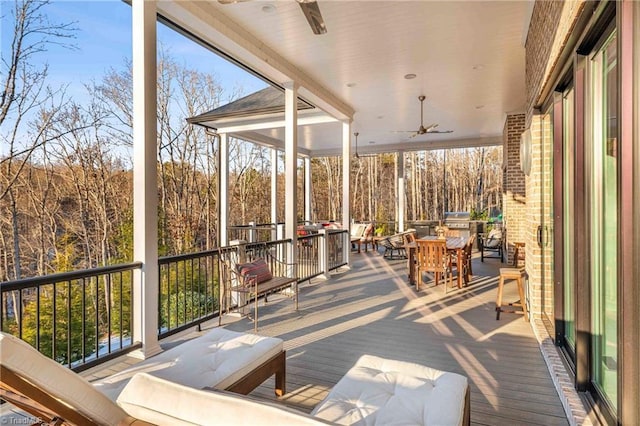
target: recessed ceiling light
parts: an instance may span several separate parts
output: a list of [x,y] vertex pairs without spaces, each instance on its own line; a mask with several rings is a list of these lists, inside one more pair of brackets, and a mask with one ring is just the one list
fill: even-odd
[[263,5],[262,8],[261,8],[264,13],[271,13],[275,11],[276,10],[276,6],[273,4],[270,3]]
[[416,78],[416,74],[411,73],[404,75],[404,78],[409,80],[412,79]]
[[472,67],[473,70],[480,70],[484,68],[484,65],[482,64],[477,64]]
[[479,105],[475,106],[476,109],[480,109],[484,108],[484,105]]
[[346,86],[350,88],[355,87],[356,85],[356,83],[350,82],[351,83],[347,83]]

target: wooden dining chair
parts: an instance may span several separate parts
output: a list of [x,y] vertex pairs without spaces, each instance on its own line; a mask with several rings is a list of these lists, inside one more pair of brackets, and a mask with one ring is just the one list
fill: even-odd
[[462,265],[459,269],[463,274],[465,285],[467,285],[471,278],[473,274],[472,269],[472,255],[473,245],[476,239],[476,233],[470,235],[465,245],[463,254]]
[[447,291],[447,287],[453,282],[453,278],[450,257],[446,245],[446,240],[416,240],[417,248],[417,258],[416,267],[418,276],[416,282],[416,290],[419,291],[423,272],[434,274],[435,285],[437,286],[441,274],[445,277],[449,276],[448,283],[445,280],[445,294]]
[[462,274],[464,280],[464,284],[467,285],[472,275],[472,249],[476,239],[476,233],[470,235],[466,241],[462,254],[461,265],[458,265],[458,259],[455,251],[450,251],[450,265],[452,269],[455,267],[458,274]]

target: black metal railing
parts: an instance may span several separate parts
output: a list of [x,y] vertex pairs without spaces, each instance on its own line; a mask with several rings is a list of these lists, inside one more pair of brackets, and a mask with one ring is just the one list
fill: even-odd
[[273,223],[255,224],[251,223],[246,225],[232,225],[228,227],[228,238],[230,241],[235,240],[242,240],[250,243],[257,242],[268,242],[274,240],[277,225]]
[[163,257],[158,259],[159,273],[158,312],[158,337],[163,338],[192,326],[200,324],[218,315],[219,311],[219,253],[216,249],[207,251],[189,254]]
[[342,266],[347,265],[347,260],[346,253],[350,247],[350,243],[349,232],[346,230],[327,230],[327,237],[329,271],[335,270]]
[[323,236],[320,234],[310,234],[298,237],[297,248],[298,267],[297,272],[299,282],[305,281],[320,275],[324,272],[320,263],[319,256],[320,246]]
[[[291,239],[281,239],[283,240],[270,241],[259,243],[251,243],[244,245],[244,254],[245,260],[250,262],[260,258],[264,258],[270,261],[269,267],[275,275],[281,275],[286,272],[277,269],[282,267],[280,262],[289,263],[288,250],[291,243]],[[266,251],[269,251],[269,256],[266,256]]]
[[142,267],[140,262],[131,263],[49,275],[0,283],[0,330],[15,335],[29,343],[45,355],[77,371],[82,370],[139,347],[132,341],[133,309],[133,271]]
[[[134,271],[142,267],[141,261],[126,264],[55,274],[0,283],[0,330],[15,335],[31,344],[45,355],[79,372],[142,346],[133,341],[133,319],[135,307],[133,303]],[[159,258],[158,321],[158,337],[162,338],[211,319],[219,314],[219,249],[203,252]],[[330,270],[334,270],[346,264],[345,254],[349,246],[349,235],[347,230],[329,230],[324,234],[312,234],[299,237],[297,246],[298,266],[297,273],[298,283],[330,271],[323,271],[320,261],[321,244],[325,244]],[[262,257],[268,251],[274,259],[289,263],[290,239],[242,245],[247,262]],[[282,265],[273,263],[272,270]]]

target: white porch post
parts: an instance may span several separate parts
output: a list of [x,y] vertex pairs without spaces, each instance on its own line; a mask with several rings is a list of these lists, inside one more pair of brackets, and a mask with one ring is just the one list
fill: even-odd
[[[343,180],[342,220],[343,228],[350,231],[351,222],[350,207],[350,180],[351,158],[351,126],[350,122],[343,122],[342,130],[343,150]],[[350,252],[351,248],[349,242],[347,242],[344,248],[345,263],[350,264]]]
[[229,151],[228,136],[226,133],[218,134],[219,145],[218,150],[218,184],[219,204],[218,202],[219,226],[218,232],[219,236],[219,246],[222,247],[229,245],[228,229],[229,211],[229,204],[228,200],[229,192]]
[[277,225],[278,221],[277,210],[277,194],[278,182],[277,178],[278,174],[278,152],[274,147],[271,150],[271,221],[274,225],[274,228],[272,232],[272,240],[277,240]]
[[292,243],[289,250],[288,262],[297,262],[297,170],[297,136],[298,132],[297,119],[297,97],[298,85],[294,82],[288,82],[285,85],[285,195],[285,238],[291,239]]
[[142,270],[135,270],[133,293],[133,340],[142,343],[142,349],[135,355],[145,358],[153,355],[161,351],[158,341],[158,294],[159,290],[157,212],[158,207],[157,190],[157,98],[156,86],[157,82],[156,69],[156,1],[133,1],[132,5],[133,87],[133,179],[134,215],[133,219],[134,233],[134,260],[142,262]]
[[397,203],[396,203],[398,211],[397,213],[398,223],[398,232],[403,232],[405,229],[405,214],[406,210],[405,205],[406,195],[405,174],[404,165],[405,167],[404,156],[404,151],[398,151],[397,156],[398,156],[397,167],[397,184]]
[[305,172],[304,181],[305,195],[304,193],[305,201],[304,220],[307,222],[311,222],[312,218],[312,204],[311,200],[312,186],[311,163],[311,157],[304,157],[304,174]]

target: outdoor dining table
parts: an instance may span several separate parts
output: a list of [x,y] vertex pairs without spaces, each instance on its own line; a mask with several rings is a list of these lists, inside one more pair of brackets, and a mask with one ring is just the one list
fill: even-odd
[[[467,239],[462,237],[446,237],[446,246],[448,251],[456,253],[457,259],[457,266],[458,270],[457,279],[458,288],[462,288],[463,273],[462,275],[461,270],[463,260],[464,250],[467,243]],[[417,248],[417,243],[413,242],[405,244],[408,259],[409,277],[409,283],[414,286],[415,283],[416,276],[415,255]],[[437,240],[438,236],[424,236],[418,240]],[[468,277],[464,277],[466,282]]]

